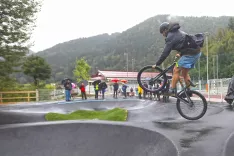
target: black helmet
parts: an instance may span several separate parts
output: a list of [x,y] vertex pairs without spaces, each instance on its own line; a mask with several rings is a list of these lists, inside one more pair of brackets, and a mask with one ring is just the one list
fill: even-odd
[[168,29],[169,27],[169,23],[167,22],[163,22],[160,26],[160,33],[162,34],[164,30]]

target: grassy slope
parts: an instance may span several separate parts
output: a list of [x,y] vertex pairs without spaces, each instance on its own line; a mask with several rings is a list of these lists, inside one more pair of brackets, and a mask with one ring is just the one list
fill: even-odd
[[103,120],[118,121],[126,121],[127,119],[127,114],[128,114],[127,110],[120,108],[113,108],[115,109],[104,111],[96,111],[80,110],[73,112],[69,114],[68,114],[50,113],[46,114],[45,118],[49,121],[64,120],[73,120],[86,119],[90,120],[95,119]]

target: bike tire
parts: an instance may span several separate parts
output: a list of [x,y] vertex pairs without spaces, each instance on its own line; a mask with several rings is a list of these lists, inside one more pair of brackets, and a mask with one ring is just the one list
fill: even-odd
[[[200,93],[196,91],[192,90],[188,91],[194,95],[197,95],[200,99],[201,101],[202,99],[203,107],[202,111],[199,113],[200,114],[194,117],[191,117],[187,115],[184,115],[186,114],[182,111],[180,103],[180,99],[177,99],[177,104],[176,102],[177,109],[180,115],[186,119],[189,120],[197,120],[203,117],[205,114],[207,110],[207,102],[204,96]],[[186,94],[183,92],[179,95],[180,97],[184,95],[182,94]]]
[[[160,91],[166,86],[167,82],[167,77],[165,73],[161,76],[163,76],[163,81],[161,87],[159,87],[156,89],[151,89],[147,88],[142,84],[141,77],[143,72],[148,69],[153,69],[151,65],[150,65],[143,67],[138,73],[137,77],[137,81],[139,85],[142,89],[147,91],[150,92],[156,92]],[[158,67],[154,68],[159,71],[160,71],[160,73],[164,71],[160,68]]]

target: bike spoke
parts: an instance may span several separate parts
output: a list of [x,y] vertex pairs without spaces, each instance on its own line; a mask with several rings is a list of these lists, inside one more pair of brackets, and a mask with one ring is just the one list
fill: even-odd
[[[177,101],[177,106],[178,110],[182,116],[186,118],[191,120],[195,120],[203,116],[206,111],[207,107],[206,99],[204,102],[204,97],[200,94],[196,92],[192,92],[192,97],[185,97],[187,96],[183,93]],[[188,94],[189,96],[189,93]]]
[[142,85],[143,90],[150,92],[155,92],[159,90],[165,86],[166,79],[166,75],[163,73],[161,72],[163,71],[157,68],[153,68],[150,66],[148,66],[144,68],[143,67],[142,71],[138,72],[141,74],[138,74],[138,82],[141,86]]

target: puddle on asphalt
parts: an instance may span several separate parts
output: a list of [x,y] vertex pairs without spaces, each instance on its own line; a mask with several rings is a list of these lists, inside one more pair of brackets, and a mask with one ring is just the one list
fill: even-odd
[[[186,125],[184,124],[193,123],[199,123],[203,122],[199,120],[195,121],[192,122],[188,120],[176,122],[172,122],[172,119],[170,120],[156,121],[154,123],[156,127],[161,128],[175,130],[177,130],[182,128]],[[173,120],[177,120],[175,119],[173,119]]]
[[180,139],[180,143],[181,147],[186,148],[190,148],[192,143],[196,142],[196,141],[200,140],[204,137],[212,133],[216,130],[222,128],[220,127],[206,127],[208,128],[196,129],[198,130],[194,129],[190,129],[184,130],[185,133],[183,134],[188,136],[188,137]]
[[161,122],[157,122],[155,123],[157,127],[161,128],[172,129],[177,130],[179,129],[184,125],[180,123],[175,123]]
[[196,124],[196,125],[202,123],[202,121],[198,120],[196,121],[187,121],[173,122],[167,121],[169,122],[154,122],[156,127],[165,129],[174,130],[179,130],[184,132],[181,139],[179,139],[180,146],[185,149],[187,149],[191,147],[191,144],[200,140],[206,136],[214,132],[215,130],[220,129],[222,128],[220,127],[212,127],[200,128],[196,128],[195,125],[191,129],[184,128],[187,127],[187,124]]

